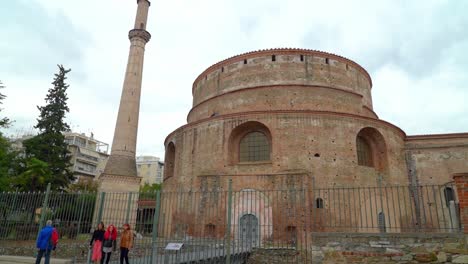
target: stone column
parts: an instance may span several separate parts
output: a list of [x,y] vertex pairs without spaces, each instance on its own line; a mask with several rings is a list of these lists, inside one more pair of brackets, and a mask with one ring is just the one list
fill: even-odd
[[455,182],[455,185],[459,202],[460,212],[460,219],[463,231],[466,234],[468,234],[468,172],[466,173],[457,173],[453,175],[453,178]]

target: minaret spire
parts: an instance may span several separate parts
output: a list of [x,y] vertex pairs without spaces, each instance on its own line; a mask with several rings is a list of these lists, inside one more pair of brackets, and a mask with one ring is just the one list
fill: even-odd
[[141,89],[143,68],[145,46],[152,36],[146,29],[147,20],[150,3],[148,0],[137,0],[138,6],[135,21],[134,29],[130,30],[128,35],[131,42],[128,60],[122,92],[111,152],[110,156],[104,171],[104,175],[137,177],[135,157],[137,138],[139,114]]

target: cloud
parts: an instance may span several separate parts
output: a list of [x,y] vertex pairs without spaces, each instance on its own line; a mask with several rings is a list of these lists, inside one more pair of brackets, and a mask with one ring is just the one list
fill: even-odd
[[[163,142],[168,134],[186,123],[186,116],[192,104],[191,90],[194,79],[211,64],[240,53],[266,48],[295,47],[323,50],[350,58],[366,68],[373,78],[373,106],[382,119],[392,122],[410,134],[468,132],[468,109],[463,99],[467,98],[468,46],[468,2],[432,0],[422,1],[364,1],[256,0],[203,0],[197,1],[182,0],[178,1],[152,1],[147,28],[153,39],[146,45],[137,152],[141,154],[151,154],[163,157]],[[0,77],[7,87],[4,91],[8,96],[4,106],[6,114],[17,121],[13,130],[34,125],[38,112],[35,105],[42,105],[56,69],[55,64],[62,63],[72,68],[69,78],[69,121],[77,132],[94,132],[95,138],[111,144],[129,49],[127,34],[133,25],[137,1],[119,0],[95,0],[65,1],[61,0],[33,1],[6,1],[0,12],[1,34],[10,37],[0,43]]]
[[83,50],[89,41],[85,33],[77,29],[66,15],[62,13],[48,14],[44,8],[34,1],[23,1],[9,1],[5,2],[0,10],[0,22],[2,26],[0,30],[3,39],[0,43],[0,56],[2,59],[0,66],[0,72],[20,76],[28,76],[28,78],[39,78],[51,72],[48,71],[57,64],[65,64],[72,65],[79,69],[83,69],[81,58],[83,54]]

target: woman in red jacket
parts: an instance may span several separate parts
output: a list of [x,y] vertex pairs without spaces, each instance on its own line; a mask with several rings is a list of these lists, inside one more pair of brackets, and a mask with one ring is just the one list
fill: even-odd
[[102,250],[103,256],[101,259],[101,264],[104,264],[104,260],[106,264],[108,264],[109,263],[112,251],[115,251],[116,249],[117,230],[113,224],[109,225],[105,233],[104,234],[104,240],[102,246]]

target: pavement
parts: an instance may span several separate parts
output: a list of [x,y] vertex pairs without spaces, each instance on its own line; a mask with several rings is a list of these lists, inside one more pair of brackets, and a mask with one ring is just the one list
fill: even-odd
[[[12,256],[4,255],[0,255],[0,264],[30,264],[35,263],[35,258],[31,257]],[[51,264],[71,264],[72,262],[71,260],[61,259],[51,258],[50,263]],[[41,263],[44,263],[44,257],[42,261]]]

